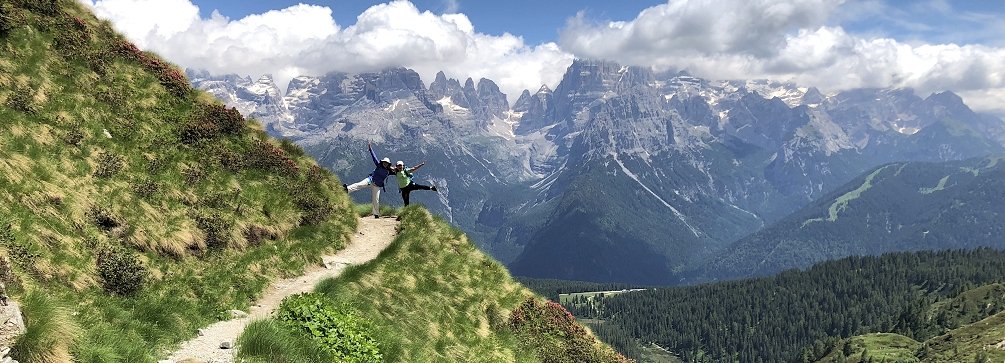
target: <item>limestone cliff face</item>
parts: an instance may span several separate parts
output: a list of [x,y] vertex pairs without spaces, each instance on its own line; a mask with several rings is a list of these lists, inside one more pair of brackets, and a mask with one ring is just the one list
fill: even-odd
[[[942,161],[976,157],[1005,149],[1005,122],[973,112],[949,91],[921,98],[908,89],[862,89],[830,94],[790,84],[759,80],[710,81],[683,73],[662,73],[608,61],[576,60],[554,90],[546,85],[534,92],[524,91],[511,105],[491,79],[452,79],[440,71],[427,88],[416,73],[403,67],[362,74],[333,73],[319,77],[299,77],[292,80],[281,99],[267,76],[256,82],[238,76],[200,77],[199,86],[260,119],[271,133],[295,139],[339,175],[365,175],[359,146],[370,140],[409,161],[431,160],[423,171],[444,191],[426,201],[427,207],[463,228],[485,249],[504,262],[525,261],[513,265],[517,274],[624,282],[638,277],[613,260],[633,261],[644,255],[658,256],[648,264],[651,274],[668,276],[822,196],[870,168],[894,161]],[[583,237],[567,233],[570,225],[603,227]],[[582,251],[574,260],[561,255],[570,249]]]

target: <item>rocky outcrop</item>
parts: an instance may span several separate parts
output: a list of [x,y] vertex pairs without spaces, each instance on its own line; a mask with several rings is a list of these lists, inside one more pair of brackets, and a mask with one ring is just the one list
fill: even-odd
[[[664,220],[651,226],[662,232],[636,239],[652,245],[631,247],[632,251],[689,251],[692,261],[794,211],[873,166],[899,160],[943,161],[969,157],[1005,150],[1005,122],[972,112],[956,95],[947,92],[920,98],[911,89],[865,89],[826,94],[817,89],[766,80],[706,80],[681,72],[663,72],[606,61],[575,60],[554,90],[547,86],[522,92],[511,106],[492,80],[467,78],[461,82],[440,71],[426,89],[416,72],[400,67],[366,74],[331,73],[322,77],[299,77],[291,81],[283,99],[293,122],[271,124],[266,130],[316,147],[315,155],[340,175],[366,175],[358,165],[360,139],[388,146],[395,153],[444,165],[442,169],[422,169],[440,177],[439,185],[464,185],[426,207],[456,222],[486,249],[508,264],[530,241],[568,238],[562,225],[552,226],[547,216],[556,216],[560,204],[576,212],[599,195],[607,195],[609,204],[642,203],[631,208],[611,205],[596,208],[625,211],[599,219],[616,230],[593,233],[623,236],[629,214],[658,216]],[[536,262],[561,259],[562,248],[539,248],[556,254]],[[249,78],[227,77],[233,84],[253,84]],[[603,180],[594,190],[572,188]],[[635,190],[616,199],[610,190]],[[236,95],[267,105],[270,99]],[[602,243],[583,243],[603,249]],[[666,261],[649,261],[663,267]]]

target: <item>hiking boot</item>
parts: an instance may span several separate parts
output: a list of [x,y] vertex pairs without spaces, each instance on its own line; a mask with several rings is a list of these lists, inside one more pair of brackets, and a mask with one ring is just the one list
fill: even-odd
[[432,187],[431,185],[431,190],[434,191],[438,191],[438,189],[434,184]]
[[347,184],[343,184],[343,187],[346,192],[347,194],[348,192]]
[[375,219],[379,219],[380,217],[380,216],[375,214],[374,217]]

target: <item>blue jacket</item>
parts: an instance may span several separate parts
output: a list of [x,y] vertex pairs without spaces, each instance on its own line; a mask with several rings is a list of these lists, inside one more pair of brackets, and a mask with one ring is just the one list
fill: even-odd
[[383,188],[385,183],[385,179],[391,174],[391,170],[381,166],[380,161],[370,146],[369,149],[372,159],[376,167],[371,174],[371,182],[375,185],[379,187]]

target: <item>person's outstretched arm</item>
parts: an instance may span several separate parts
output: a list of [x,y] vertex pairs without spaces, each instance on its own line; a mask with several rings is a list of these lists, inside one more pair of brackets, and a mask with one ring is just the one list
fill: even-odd
[[377,166],[381,165],[380,164],[380,162],[378,158],[372,148],[372,146],[370,142],[368,142],[368,149],[371,155],[373,163]]
[[413,172],[421,167],[426,164],[426,161],[423,161],[423,162],[409,169],[409,173]]

